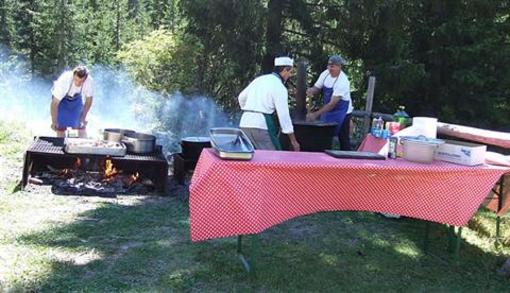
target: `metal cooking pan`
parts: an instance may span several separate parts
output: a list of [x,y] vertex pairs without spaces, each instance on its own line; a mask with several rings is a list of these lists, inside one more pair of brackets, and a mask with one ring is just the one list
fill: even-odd
[[108,128],[103,130],[103,139],[107,141],[115,142],[119,142],[120,143],[125,134],[132,133],[130,134],[135,133],[135,131],[127,129],[115,128]]
[[145,154],[154,152],[155,146],[156,137],[153,135],[135,132],[133,133],[126,133],[122,139],[122,141],[126,146],[128,152],[136,154]]

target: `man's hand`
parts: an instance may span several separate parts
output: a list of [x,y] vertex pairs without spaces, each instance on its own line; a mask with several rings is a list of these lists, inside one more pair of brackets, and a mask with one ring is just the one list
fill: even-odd
[[291,141],[292,146],[294,151],[299,152],[300,150],[300,144],[296,141],[298,140],[293,140],[295,141]]
[[308,88],[306,91],[306,95],[308,96],[312,96],[313,95],[311,89],[312,88]]
[[317,112],[311,112],[306,115],[306,120],[307,122],[311,122],[317,120],[318,116]]
[[314,87],[311,87],[306,90],[306,95],[310,97],[311,96],[317,95],[318,94],[320,90],[318,88]]
[[86,127],[88,123],[89,122],[84,119],[80,119],[80,121],[79,128],[81,129],[86,128]]
[[288,134],[289,140],[290,142],[294,151],[300,151],[300,145],[297,140],[294,133],[290,133]]
[[312,88],[308,88],[306,91],[306,95],[309,96],[313,96],[313,92]]
[[51,125],[51,129],[55,131],[59,130],[58,129],[57,125],[55,124],[57,123],[52,123]]

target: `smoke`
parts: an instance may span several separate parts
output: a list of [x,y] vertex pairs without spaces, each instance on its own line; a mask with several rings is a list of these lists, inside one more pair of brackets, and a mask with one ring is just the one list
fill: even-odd
[[[94,101],[87,118],[88,122],[87,131],[89,137],[101,138],[103,128],[126,128],[141,132],[155,134],[158,138],[157,143],[162,145],[166,152],[180,152],[180,139],[189,136],[208,136],[208,130],[212,127],[236,126],[238,123],[224,114],[211,98],[203,96],[185,96],[179,93],[164,94],[148,90],[137,83],[122,69],[100,65],[94,65],[90,67],[94,82]],[[50,128],[51,120],[49,112],[51,97],[52,80],[31,75],[26,62],[15,57],[10,56],[7,50],[0,49],[0,120],[23,122],[34,136],[54,136],[55,134]]]

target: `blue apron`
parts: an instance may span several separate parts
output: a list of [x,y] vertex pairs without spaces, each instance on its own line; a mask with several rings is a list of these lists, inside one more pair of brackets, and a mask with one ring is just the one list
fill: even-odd
[[[57,122],[57,126],[60,130],[69,127],[76,128],[80,128],[80,118],[83,108],[82,92],[83,84],[79,92],[70,97],[69,92],[66,95],[60,102],[58,107]],[[71,89],[72,83],[69,89]]]
[[[341,127],[346,115],[349,105],[349,101],[341,100],[336,104],[335,108],[328,112],[322,114],[320,118],[321,122],[333,122],[337,123],[336,129],[335,131],[335,135],[338,135]],[[328,104],[330,102],[333,95],[333,88],[337,81],[338,77],[337,78],[331,87],[322,86],[323,101],[324,105]],[[326,76],[324,80],[328,77]]]

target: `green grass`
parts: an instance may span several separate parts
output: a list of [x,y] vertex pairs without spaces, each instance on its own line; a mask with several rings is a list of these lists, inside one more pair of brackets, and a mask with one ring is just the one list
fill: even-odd
[[[443,292],[509,292],[510,281],[495,273],[510,254],[510,219],[505,216],[503,226],[505,244],[497,250],[493,245],[494,215],[485,211],[479,212],[464,231],[459,260],[455,262],[447,250],[446,228],[440,225],[432,225],[429,251],[425,254],[422,248],[423,222],[411,219],[390,220],[377,214],[349,212],[320,213],[291,220],[266,231],[259,236],[260,244],[255,276],[246,273],[236,255],[236,238],[220,239],[196,243],[190,242],[188,205],[172,197],[152,197],[124,196],[116,199],[52,195],[49,191],[36,193],[26,191],[0,194],[0,291],[23,292],[27,291],[54,292],[83,291],[91,292],[118,291],[163,291],[167,292],[196,291],[219,292],[229,291],[336,292],[342,291],[371,292],[377,291],[406,292],[438,291]],[[0,148],[2,155],[15,165],[21,165],[21,155],[13,153],[5,155],[4,148]],[[246,236],[245,251],[249,252],[251,238]],[[10,143],[9,137],[0,144]]]

